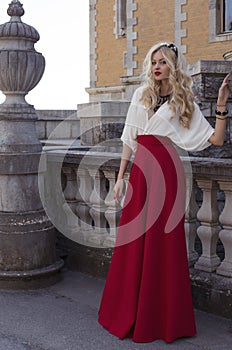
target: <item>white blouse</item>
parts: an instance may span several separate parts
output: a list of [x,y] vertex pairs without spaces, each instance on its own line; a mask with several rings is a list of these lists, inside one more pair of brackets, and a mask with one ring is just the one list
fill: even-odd
[[144,87],[141,86],[135,90],[127,115],[122,135],[121,140],[131,148],[134,153],[137,148],[137,135],[152,135],[167,136],[175,144],[179,147],[187,151],[200,151],[211,145],[211,144],[208,140],[214,132],[214,128],[210,125],[203,115],[198,105],[194,102],[195,109],[191,121],[189,129],[185,128],[180,124],[178,116],[172,117],[173,113],[167,101],[149,118],[148,115],[148,109],[139,101]]

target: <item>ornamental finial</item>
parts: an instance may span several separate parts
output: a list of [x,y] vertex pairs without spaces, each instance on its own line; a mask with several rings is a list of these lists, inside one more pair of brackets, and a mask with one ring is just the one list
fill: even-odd
[[[23,16],[25,12],[24,13],[23,5],[24,4],[22,4],[17,0],[12,0],[12,1],[9,5],[9,7],[7,11],[7,14],[12,17],[19,17]],[[20,21],[20,18],[19,19]]]

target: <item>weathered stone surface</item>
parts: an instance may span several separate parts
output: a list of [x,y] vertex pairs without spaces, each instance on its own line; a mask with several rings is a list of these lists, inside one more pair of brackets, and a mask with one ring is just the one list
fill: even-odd
[[10,22],[0,26],[0,88],[6,96],[5,100],[0,106],[0,200],[0,288],[25,288],[30,281],[37,280],[37,287],[55,281],[55,276],[64,263],[55,256],[55,231],[42,206],[38,185],[38,170],[40,165],[40,177],[46,169],[43,157],[40,163],[42,147],[36,134],[35,122],[37,118],[34,107],[26,102],[25,96],[39,81],[43,74],[45,63],[43,56],[35,51],[34,44],[39,38],[37,31],[32,27],[23,23],[20,18],[24,12],[22,5],[19,1],[12,1],[7,12],[12,16]]
[[[202,60],[196,62],[189,65],[188,68],[193,80],[193,90],[195,95],[196,101],[199,105],[204,115],[208,120],[214,128],[215,122],[215,114],[216,104],[218,93],[219,88],[223,80],[228,72],[230,72],[232,67],[232,61],[216,61]],[[195,153],[193,152],[190,154],[193,155],[206,157],[223,158],[232,158],[232,149],[231,145],[232,135],[231,128],[232,130],[232,98],[230,97],[228,101],[227,106],[229,113],[227,121],[227,130],[225,136],[225,144],[221,147],[217,147],[213,145],[206,149],[200,152]]]
[[222,278],[214,274],[209,274],[205,272],[201,271],[197,271],[193,269],[190,269],[190,275],[192,288],[193,298],[194,307],[195,307],[201,310],[213,313],[229,318],[231,318],[232,312],[232,295],[231,291],[232,287],[232,280],[226,277]]
[[60,249],[60,253],[65,262],[65,264],[68,268],[90,274],[90,275],[98,277],[105,278],[107,275],[113,251],[112,248],[99,248],[89,247],[72,241],[60,234],[58,234],[58,249]]
[[[42,158],[45,158],[45,154],[41,156],[41,153],[33,153],[27,154],[27,158],[25,155],[21,153],[6,153],[1,155],[0,170],[0,176],[9,174],[7,175],[13,174],[11,175],[22,174],[37,174],[38,172],[38,167],[40,160],[42,163]],[[44,162],[44,166],[45,168],[45,164]],[[41,171],[41,167],[40,165],[40,169]],[[45,169],[44,167],[43,170]]]
[[123,128],[127,111],[129,106],[129,102],[123,101],[106,101],[102,102],[94,102],[82,105],[78,105],[78,115],[80,118],[80,132],[81,144],[86,145],[94,145],[101,144],[102,142],[120,138]]
[[38,119],[36,122],[36,130],[38,138],[42,140],[51,139],[79,139],[80,135],[80,120],[78,116],[76,110],[36,110],[36,112]]

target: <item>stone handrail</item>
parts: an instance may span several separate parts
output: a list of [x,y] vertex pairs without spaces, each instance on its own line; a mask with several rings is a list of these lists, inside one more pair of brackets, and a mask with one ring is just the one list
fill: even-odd
[[[113,188],[115,183],[120,162],[120,154],[110,152],[78,150],[74,151],[47,151],[48,174],[45,182],[47,205],[50,209],[49,215],[56,227],[69,238],[75,241],[88,246],[105,248],[114,246],[120,214],[121,206],[113,200]],[[189,261],[189,265],[195,269],[229,277],[232,277],[232,160],[226,159],[191,157],[182,157],[183,163],[191,161],[192,174],[187,174],[187,193],[188,199],[185,220],[186,239]],[[56,176],[62,169],[63,187],[59,190],[60,176]],[[53,203],[48,203],[51,196]],[[59,215],[57,211],[59,206]]]

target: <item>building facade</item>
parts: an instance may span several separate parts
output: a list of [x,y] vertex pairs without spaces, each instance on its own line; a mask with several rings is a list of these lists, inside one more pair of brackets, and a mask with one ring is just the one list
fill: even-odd
[[189,63],[193,63],[200,60],[224,60],[223,55],[232,49],[232,0],[199,0],[195,1],[181,0],[165,0],[161,1],[153,0],[90,0],[90,48],[91,52],[90,61],[90,89],[87,89],[90,95],[90,101],[106,96],[112,99],[112,93],[117,99],[121,91],[119,86],[133,84],[141,73],[143,60],[149,48],[158,41],[174,41],[179,47]]

